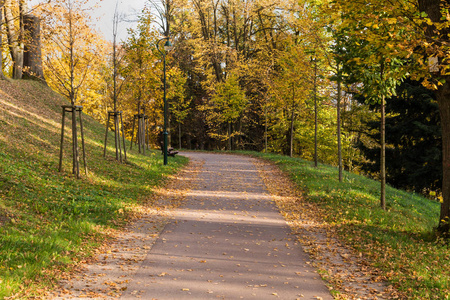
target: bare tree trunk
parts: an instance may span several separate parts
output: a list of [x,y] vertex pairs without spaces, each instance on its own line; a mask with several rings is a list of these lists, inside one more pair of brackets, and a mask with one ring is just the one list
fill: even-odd
[[[264,135],[265,153],[267,153],[268,149],[268,130],[267,113],[267,104],[266,104],[264,108],[265,112],[265,122]],[[266,101],[267,102],[267,98]]]
[[[448,235],[450,231],[450,89],[449,76],[444,76],[445,82],[442,86],[439,86],[436,92],[436,96],[439,106],[441,120],[442,136],[442,143],[443,147],[442,151],[443,159],[443,180],[442,193],[443,199],[441,205],[441,209],[439,223],[439,229]],[[441,4],[444,4],[439,0],[419,0],[418,3],[419,10],[426,12],[429,18],[434,22],[443,22],[441,10]],[[443,41],[437,41],[441,44],[450,42],[448,33],[449,29],[445,26],[437,33],[436,27],[433,25],[425,28],[425,33],[430,42],[433,43],[435,36],[440,36]]]
[[385,189],[386,191],[386,170],[385,165],[386,167],[385,160],[386,162],[385,143],[385,97],[383,94],[381,102],[381,116],[380,133],[381,135],[380,140],[381,144],[380,163],[380,179],[381,183],[380,200],[380,205],[383,210],[386,210]]
[[294,125],[295,107],[295,86],[293,86],[292,89],[293,90],[292,101],[291,119],[290,124],[290,157],[293,157],[293,150],[294,132]]
[[341,86],[342,84],[340,79],[338,79],[337,86],[337,131],[338,151],[338,170],[339,174],[338,176],[339,182],[342,182],[343,176],[342,154],[341,130],[341,113],[340,109],[341,95]]
[[71,6],[68,12],[69,14],[69,20],[68,18],[69,24],[69,48],[70,64],[69,69],[70,67],[70,88],[69,97],[72,105],[75,105],[76,99],[75,78],[75,72],[74,51],[74,45],[75,43],[72,22],[74,21],[72,15],[72,8]]
[[181,145],[182,141],[181,136],[182,132],[181,127],[181,123],[179,123],[179,134],[178,132],[179,138],[179,149],[183,148],[182,147]]
[[228,125],[228,150],[231,151],[232,149],[232,144],[231,129],[231,123],[229,120]]
[[294,110],[292,110],[291,114],[290,131],[290,157],[293,157],[293,149],[294,131]]
[[23,1],[19,1],[20,19],[20,23],[19,30],[17,30],[14,23],[13,8],[12,0],[5,0],[4,8],[5,22],[7,29],[7,35],[9,44],[10,52],[13,62],[13,79],[21,79],[23,72],[23,55],[24,51],[23,36],[23,16],[25,9],[25,4]]
[[3,69],[3,50],[2,52],[3,46],[3,36],[2,32],[3,18],[3,12],[5,0],[1,0],[0,3],[0,80],[6,80],[6,77],[4,76]]
[[314,107],[315,125],[314,129],[315,133],[314,138],[314,166],[317,167],[318,165],[318,118],[317,97],[317,61],[315,57],[314,59],[314,92],[313,90],[314,96]]
[[[442,185],[443,200],[441,204],[440,220],[440,224],[439,226],[442,231],[449,232],[450,230],[450,85],[448,81],[436,92],[437,99],[439,104],[441,121],[442,130],[443,158],[443,187]],[[450,80],[448,77],[447,80]]]

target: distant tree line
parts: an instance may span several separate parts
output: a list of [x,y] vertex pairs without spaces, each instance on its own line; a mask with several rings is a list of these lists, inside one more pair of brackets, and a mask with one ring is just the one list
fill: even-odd
[[[167,56],[170,144],[176,147],[195,149],[244,149],[282,153],[343,167],[354,172],[366,172],[379,177],[381,184],[381,206],[385,208],[384,190],[386,181],[396,186],[419,191],[442,191],[442,206],[440,226],[444,231],[450,229],[450,146],[449,140],[450,124],[448,62],[449,41],[446,8],[441,0],[397,1],[366,1],[365,6],[353,1],[246,1],[222,0],[164,1],[161,5],[151,0],[140,15],[137,27],[129,30],[128,39],[117,44],[108,42],[92,29],[86,0],[63,0],[44,4],[30,11],[25,0],[5,0],[0,2],[4,40],[2,70],[6,76],[17,79],[24,78],[24,73],[42,79],[100,121],[106,123],[107,112],[115,108],[123,112],[125,133],[131,140],[135,115],[145,111],[148,143],[157,148],[163,121],[162,82],[162,58],[156,46],[162,37],[169,36],[175,47]],[[114,86],[121,86],[121,94],[114,93]],[[39,36],[43,41],[39,56]],[[114,54],[120,53],[120,62]]]

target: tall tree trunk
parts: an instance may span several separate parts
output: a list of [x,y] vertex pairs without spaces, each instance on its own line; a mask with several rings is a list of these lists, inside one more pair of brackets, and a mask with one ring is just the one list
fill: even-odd
[[443,200],[441,204],[440,220],[439,225],[440,229],[444,232],[450,232],[450,77],[448,77],[446,83],[440,87],[436,94],[439,105],[442,131],[442,143],[443,147],[442,151],[443,163],[443,183],[442,188]]
[[380,180],[381,184],[380,197],[380,205],[383,210],[386,210],[386,201],[385,197],[386,191],[386,156],[385,147],[386,149],[385,137],[386,133],[385,132],[385,97],[383,94],[381,101],[381,111],[380,134],[381,151],[380,156]]
[[69,26],[69,55],[70,59],[69,63],[70,81],[70,88],[69,97],[72,105],[74,106],[76,102],[76,98],[75,77],[75,65],[74,50],[75,52],[74,46],[75,44],[73,28],[73,15],[72,7],[70,7],[68,12],[69,16],[68,18]]
[[243,147],[242,138],[242,126],[243,126],[242,122],[242,118],[239,118],[239,130],[238,128],[239,133],[237,141],[236,150],[241,150],[245,147]]
[[268,129],[267,112],[267,100],[266,98],[266,103],[264,108],[265,120],[264,137],[264,141],[265,153],[267,153],[268,149]]
[[[381,150],[380,157],[380,184],[381,182],[380,191],[380,205],[383,210],[386,210],[386,201],[385,197],[386,191],[386,145],[385,138],[386,134],[385,129],[385,96],[386,95],[382,94],[381,99],[381,109],[380,132],[380,152]],[[380,75],[383,82],[384,80],[384,63],[382,63],[380,69]]]
[[292,110],[291,114],[290,131],[290,157],[293,157],[293,149],[294,131],[294,110]]
[[3,46],[3,36],[2,32],[3,18],[3,12],[5,0],[1,0],[0,3],[0,80],[4,80],[7,78],[4,76],[3,69],[3,50],[2,52]]
[[293,86],[292,89],[293,89],[292,102],[291,118],[290,127],[290,157],[293,157],[293,149],[294,131],[294,125],[295,107],[295,86]]
[[314,115],[315,119],[314,136],[314,166],[317,167],[318,165],[318,137],[317,139],[318,133],[318,119],[317,98],[317,62],[315,57],[314,60],[314,92],[313,90],[314,96]]
[[232,149],[232,144],[231,129],[231,123],[229,120],[228,125],[228,150],[231,151]]
[[170,27],[171,9],[171,5],[170,0],[165,0],[165,17],[166,21],[165,36],[168,37],[170,36]]
[[181,134],[182,132],[181,127],[181,123],[179,123],[179,134],[178,132],[179,140],[179,149],[183,148],[182,147],[181,142],[182,144]]
[[21,79],[23,72],[23,54],[24,50],[23,37],[23,15],[25,8],[25,4],[23,1],[19,1],[20,13],[20,21],[19,30],[17,30],[14,23],[13,8],[12,0],[5,0],[4,8],[5,22],[7,29],[7,35],[9,44],[10,52],[12,58],[13,64],[13,79]]
[[[342,152],[341,131],[341,110],[340,106],[341,100],[341,86],[342,84],[340,79],[338,79],[337,84],[337,132],[338,152],[338,170],[339,174],[338,176],[339,182],[342,182],[343,176]],[[340,75],[339,73],[338,78]],[[340,73],[340,71],[337,72]]]
[[[441,209],[439,223],[439,230],[448,234],[450,230],[450,83],[449,85],[450,76],[444,76],[445,82],[442,86],[439,86],[436,92],[436,96],[439,106],[441,120],[442,134],[442,143],[443,147],[442,151],[443,159],[443,183],[442,190],[443,200],[441,204]],[[436,0],[419,0],[418,3],[419,10],[427,13],[428,17],[434,22],[442,22],[441,5],[444,1]],[[425,29],[425,33],[430,42],[433,43],[437,32],[440,37],[439,45],[449,43],[449,30],[445,25],[438,33],[435,26],[427,26]]]

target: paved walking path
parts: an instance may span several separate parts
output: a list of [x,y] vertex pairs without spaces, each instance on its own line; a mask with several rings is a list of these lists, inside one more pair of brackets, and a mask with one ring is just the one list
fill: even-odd
[[293,235],[272,201],[250,157],[201,153],[182,153],[191,159],[204,162],[194,188],[190,190],[186,204],[176,210],[174,219],[167,225],[130,280],[120,299],[208,299],[317,299],[332,299],[330,293],[318,274],[310,265],[309,258]]

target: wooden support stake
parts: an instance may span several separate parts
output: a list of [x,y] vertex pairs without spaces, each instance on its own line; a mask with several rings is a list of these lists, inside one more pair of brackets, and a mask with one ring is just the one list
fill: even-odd
[[60,150],[60,155],[59,168],[59,172],[63,171],[62,170],[63,151],[63,149],[64,134],[65,122],[65,110],[63,107],[62,116],[62,122],[61,133]]
[[134,132],[135,124],[136,117],[135,115],[133,119],[132,132],[131,137],[130,150],[132,150],[133,140],[134,136]]
[[82,108],[78,108],[77,110],[79,111],[80,125],[81,135],[82,141],[83,159],[83,161],[85,169],[85,173],[86,177],[88,175],[88,171],[86,155],[85,146],[84,132],[82,120]]
[[102,156],[106,157],[106,149],[107,143],[108,133],[108,129],[110,121],[110,113],[108,113],[108,116],[106,126],[105,138],[104,149],[104,155]]
[[61,136],[60,151],[59,172],[63,171],[62,170],[63,150],[64,142],[64,138],[65,122],[66,112],[72,112],[72,145],[73,161],[72,172],[78,179],[80,178],[79,157],[78,143],[77,124],[77,116],[76,112],[79,112],[80,125],[81,137],[82,141],[83,159],[85,170],[86,175],[88,174],[87,165],[85,146],[84,135],[84,131],[82,121],[82,106],[64,105],[62,107],[62,119]]
[[[108,113],[108,120],[106,126],[105,140],[104,151],[104,158],[106,155],[106,150],[108,130],[111,118],[112,115],[113,117],[114,130],[115,138],[116,155],[116,159],[123,163],[122,154],[122,146],[121,141],[120,132],[122,132],[122,138],[124,153],[124,158],[126,161],[126,149],[124,129],[122,115],[122,111],[117,112],[111,111],[109,112]],[[119,128],[121,124],[122,128]]]
[[122,116],[122,112],[120,112],[120,117],[122,133],[123,146],[124,152],[124,157],[125,161],[127,160],[126,151],[125,137],[124,130],[123,120]]

